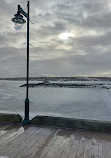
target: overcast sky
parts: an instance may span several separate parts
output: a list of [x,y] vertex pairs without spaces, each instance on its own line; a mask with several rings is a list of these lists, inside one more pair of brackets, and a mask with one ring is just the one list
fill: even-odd
[[[84,76],[111,76],[111,0],[50,0],[30,0],[30,18],[33,23],[34,24],[30,23],[30,76],[73,76],[77,75]],[[11,19],[17,11],[17,6],[19,3],[24,10],[27,4],[27,0],[0,0],[0,65],[0,77],[19,77],[26,76],[26,35],[27,25],[25,24],[18,31]]]

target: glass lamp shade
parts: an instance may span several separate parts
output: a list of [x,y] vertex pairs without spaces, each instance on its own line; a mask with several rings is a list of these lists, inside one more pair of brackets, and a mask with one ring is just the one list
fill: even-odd
[[23,24],[27,22],[23,19],[23,16],[19,14],[15,14],[14,16],[16,17],[12,18],[12,20],[13,22],[19,24]]

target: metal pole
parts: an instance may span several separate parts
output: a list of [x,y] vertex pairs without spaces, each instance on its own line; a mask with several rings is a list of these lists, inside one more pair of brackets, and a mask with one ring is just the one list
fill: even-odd
[[28,87],[29,89],[28,83],[29,85],[29,2],[28,0],[27,7],[27,16],[28,14],[27,19],[27,72],[26,77],[27,75],[26,86],[26,92],[25,107],[25,117],[23,121],[23,124],[29,124],[30,123],[29,116],[29,98],[28,97],[29,91]]

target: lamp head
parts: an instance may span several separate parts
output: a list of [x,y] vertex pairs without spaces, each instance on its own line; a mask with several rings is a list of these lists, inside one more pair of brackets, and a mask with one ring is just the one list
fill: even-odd
[[23,24],[27,22],[23,19],[23,17],[20,13],[16,12],[18,13],[14,15],[14,19],[13,17],[12,20],[13,22],[19,24]]

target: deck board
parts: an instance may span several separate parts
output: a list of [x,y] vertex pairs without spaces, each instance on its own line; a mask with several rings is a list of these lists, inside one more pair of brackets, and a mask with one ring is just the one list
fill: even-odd
[[[26,138],[27,140],[31,133],[30,132],[30,131],[33,132],[31,131],[35,132],[33,131],[35,130],[31,130],[33,129],[29,127],[25,132],[23,131],[24,132],[15,139],[11,142],[10,141],[10,145],[7,144],[6,147],[7,148],[6,152],[12,152],[10,151],[14,152],[15,149],[18,148],[18,147]],[[24,129],[23,130],[25,129],[22,127],[20,127]]]
[[111,158],[111,133],[110,133],[83,131],[71,129],[66,129],[50,127],[37,126],[31,125],[27,126],[23,126],[19,124],[13,125],[2,125],[4,124],[0,125],[0,156],[6,156],[9,158],[61,158]]

